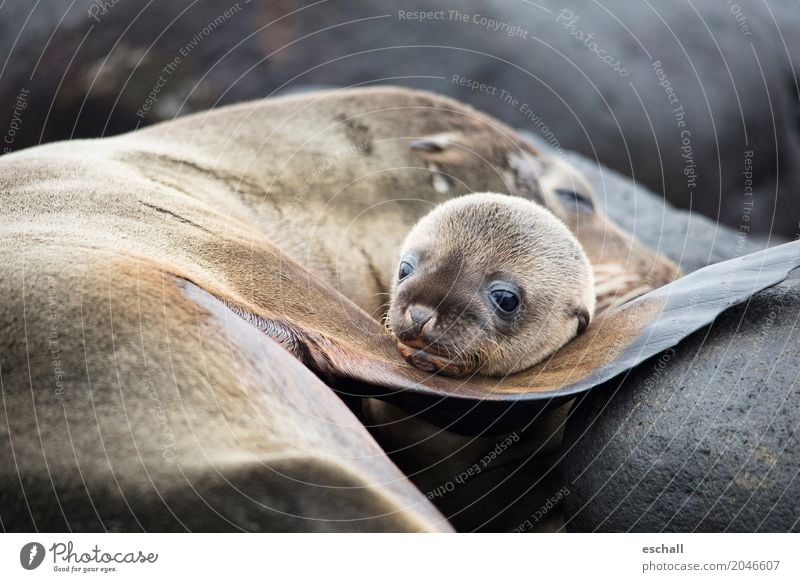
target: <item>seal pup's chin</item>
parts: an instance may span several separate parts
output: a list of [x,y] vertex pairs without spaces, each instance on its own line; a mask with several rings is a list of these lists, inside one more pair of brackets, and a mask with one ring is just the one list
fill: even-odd
[[437,373],[448,376],[460,376],[468,374],[475,370],[475,366],[464,360],[451,358],[440,354],[435,351],[435,347],[426,343],[412,340],[406,343],[398,341],[398,349],[402,356],[413,366],[426,372]]

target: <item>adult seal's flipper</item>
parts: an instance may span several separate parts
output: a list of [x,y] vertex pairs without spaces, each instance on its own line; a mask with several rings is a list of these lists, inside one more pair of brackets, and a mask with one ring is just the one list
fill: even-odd
[[323,374],[340,391],[394,401],[451,430],[470,433],[507,431],[526,424],[541,410],[584,392],[626,372],[645,360],[675,345],[691,333],[712,322],[722,311],[746,301],[756,293],[782,282],[792,270],[800,266],[800,240],[707,267],[604,313],[594,320],[585,332],[544,362],[520,373],[501,378],[473,377],[456,379],[427,374],[408,365],[394,352],[391,340],[375,333],[371,325],[353,326],[366,335],[358,345],[370,345],[369,352],[349,350],[353,338],[323,337],[303,329],[302,322],[294,321],[294,330],[309,355],[307,364]]

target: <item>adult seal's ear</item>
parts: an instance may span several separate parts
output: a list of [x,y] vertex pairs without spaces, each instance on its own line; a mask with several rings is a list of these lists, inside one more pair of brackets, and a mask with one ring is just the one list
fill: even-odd
[[442,152],[454,145],[456,141],[455,135],[452,133],[444,133],[417,138],[412,140],[410,146],[412,150],[423,152]]

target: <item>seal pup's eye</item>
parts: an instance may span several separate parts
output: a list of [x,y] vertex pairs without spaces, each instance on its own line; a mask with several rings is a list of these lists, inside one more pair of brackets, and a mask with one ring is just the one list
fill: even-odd
[[413,265],[407,261],[401,261],[398,272],[398,281],[402,281],[413,273],[415,269]]
[[519,296],[514,292],[507,289],[498,288],[492,290],[490,293],[490,297],[495,306],[501,313],[506,315],[514,313],[518,308],[520,303]]
[[595,210],[594,204],[590,197],[570,189],[565,189],[559,188],[554,191],[563,201],[582,212],[593,213]]

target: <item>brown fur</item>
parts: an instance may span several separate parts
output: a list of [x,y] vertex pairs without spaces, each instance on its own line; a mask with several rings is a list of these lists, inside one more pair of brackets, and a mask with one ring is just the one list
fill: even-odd
[[[227,107],[187,117],[120,138],[131,148],[139,142],[144,152],[131,162],[148,174],[201,198],[208,181],[223,182],[238,192],[238,202],[217,198],[210,202],[248,219],[289,255],[373,316],[383,313],[399,247],[411,226],[437,204],[466,193],[489,191],[522,196],[543,204],[570,227],[607,284],[597,302],[604,308],[634,290],[640,294],[674,279],[679,274],[674,264],[637,243],[598,211],[582,212],[555,192],[572,191],[589,200],[594,197],[586,180],[574,167],[557,158],[541,155],[509,127],[457,101],[424,92],[390,87],[311,94]],[[446,192],[435,189],[443,183],[449,188]],[[195,174],[187,184],[186,173]]]
[[[617,265],[620,283],[611,294],[624,294],[636,286],[659,284],[676,276],[673,264],[633,243],[598,213],[571,219],[546,184],[566,176],[502,124],[457,102],[424,93],[395,89],[375,89],[278,99],[223,108],[118,137],[44,145],[0,158],[0,280],[3,294],[0,363],[6,422],[0,425],[4,527],[23,529],[447,529],[440,516],[387,461],[363,428],[323,384],[260,333],[265,332],[320,375],[398,387],[428,385],[432,391],[484,394],[497,383],[457,384],[430,378],[404,363],[382,326],[365,312],[380,313],[398,245],[410,226],[435,204],[476,189],[506,192],[538,200],[564,219],[583,244],[593,265]],[[506,379],[502,391],[549,390],[602,362],[594,361],[541,382],[534,372]],[[444,133],[450,136],[441,149],[411,148],[413,141]],[[591,351],[606,355],[603,335]]]

